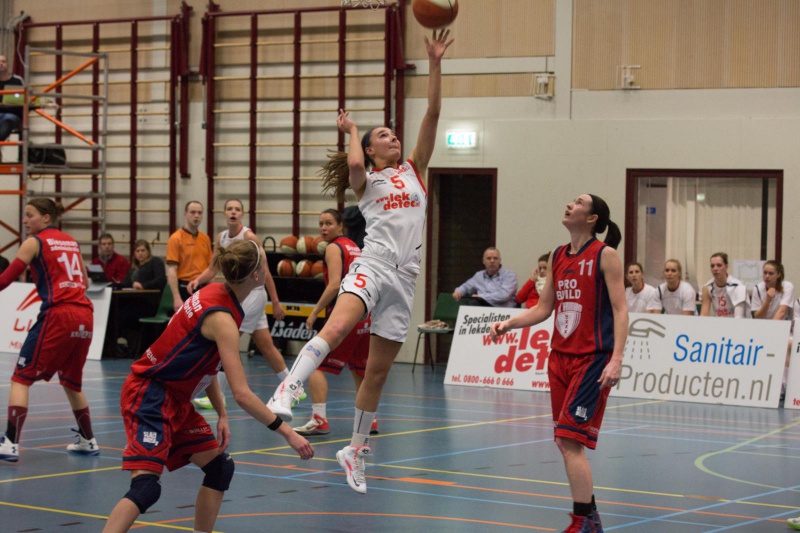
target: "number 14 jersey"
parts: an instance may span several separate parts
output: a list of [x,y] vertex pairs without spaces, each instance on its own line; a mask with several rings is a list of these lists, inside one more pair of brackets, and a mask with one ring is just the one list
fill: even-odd
[[67,303],[81,305],[92,308],[92,304],[86,296],[86,283],[79,245],[71,236],[53,227],[47,227],[34,236],[39,241],[40,251],[31,264],[32,277],[42,302],[41,311],[56,304]]

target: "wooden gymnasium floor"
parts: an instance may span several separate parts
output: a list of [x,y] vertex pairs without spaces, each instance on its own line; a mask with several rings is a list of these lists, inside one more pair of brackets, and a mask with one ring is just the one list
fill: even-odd
[[[553,442],[548,394],[442,385],[443,370],[397,364],[391,374],[379,412],[381,434],[372,440],[374,455],[368,462],[368,494],[359,496],[348,488],[333,454],[350,439],[354,391],[349,374],[331,379],[328,412],[333,427],[330,435],[314,438],[317,457],[301,463],[280,439],[248,417],[229,400],[236,473],[215,529],[222,532],[300,531],[329,532],[487,532],[560,531],[567,525],[571,503],[560,456]],[[598,450],[590,454],[598,500],[606,531],[657,532],[786,532],[785,518],[799,514],[800,412],[610,398]],[[92,408],[94,428],[103,453],[94,459],[67,455],[64,446],[72,441],[73,417],[59,385],[39,384],[31,389],[31,408],[24,430],[20,463],[0,465],[0,532],[100,532],[109,511],[128,488],[128,476],[119,470],[124,437],[118,407],[119,390],[131,361],[111,360],[86,364],[84,386]],[[162,497],[135,528],[142,531],[192,530],[193,503],[203,473],[189,466],[162,477]],[[252,388],[265,399],[278,381],[259,357],[245,361]],[[15,357],[0,353],[0,412],[5,423],[8,384]],[[311,413],[308,399],[294,411],[302,424]]]

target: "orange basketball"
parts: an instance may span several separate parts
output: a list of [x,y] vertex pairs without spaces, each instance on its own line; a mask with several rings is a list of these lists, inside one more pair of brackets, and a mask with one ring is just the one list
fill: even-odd
[[432,29],[440,28],[448,25],[452,23],[458,14],[458,0],[413,0],[412,5],[412,10],[415,17],[422,26]]
[[286,237],[281,240],[279,247],[280,252],[286,254],[292,254],[297,253],[298,238],[292,235]]
[[297,253],[306,254],[317,253],[316,248],[314,244],[314,237],[306,235],[299,238],[297,242]]
[[282,259],[278,264],[276,269],[279,276],[287,277],[291,277],[295,275],[295,271],[296,263],[289,259]]
[[304,278],[311,277],[312,266],[313,262],[309,260],[302,260],[297,263],[295,268],[295,272],[298,277]]
[[314,253],[324,254],[325,248],[327,246],[327,242],[320,236],[319,236],[314,239],[314,245],[313,247]]
[[314,262],[311,268],[311,276],[318,279],[323,279],[323,263],[322,259]]

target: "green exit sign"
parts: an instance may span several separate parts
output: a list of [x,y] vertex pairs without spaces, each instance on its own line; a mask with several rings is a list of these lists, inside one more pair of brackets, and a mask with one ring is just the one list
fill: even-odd
[[446,133],[446,144],[448,148],[472,148],[476,147],[477,141],[477,132],[473,131],[459,130],[448,130]]

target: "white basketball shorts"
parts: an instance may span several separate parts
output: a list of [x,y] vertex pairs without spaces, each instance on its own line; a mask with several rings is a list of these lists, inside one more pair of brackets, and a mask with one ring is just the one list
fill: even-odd
[[359,297],[366,306],[366,314],[372,313],[371,333],[396,342],[405,342],[408,333],[416,281],[416,277],[395,267],[389,263],[376,258],[363,256],[353,261],[348,273],[342,281],[339,293],[351,293]]

